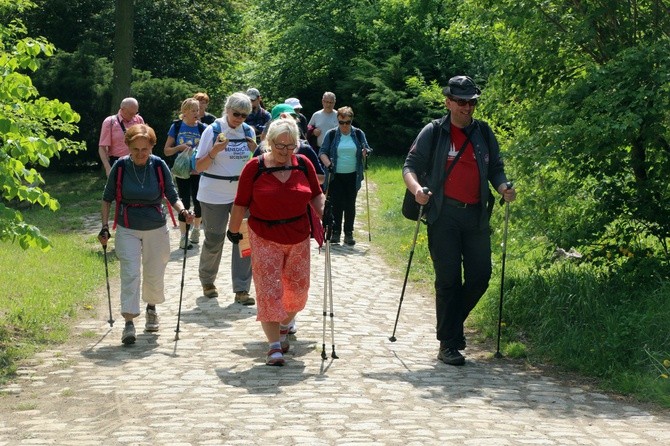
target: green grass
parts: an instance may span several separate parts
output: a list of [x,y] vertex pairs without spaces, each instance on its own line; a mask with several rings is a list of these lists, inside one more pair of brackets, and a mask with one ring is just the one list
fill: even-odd
[[0,248],[0,280],[4,285],[0,294],[0,382],[4,381],[14,373],[19,362],[48,345],[64,342],[70,335],[71,323],[81,311],[94,311],[98,291],[105,282],[104,265],[99,245],[95,237],[83,232],[84,218],[95,214],[99,215],[101,194],[104,184],[98,173],[78,173],[69,175],[45,174],[46,185],[45,189],[60,201],[61,209],[54,213],[38,206],[22,211],[25,219],[28,223],[37,225],[53,244],[53,248],[46,252],[35,249],[25,251],[16,244],[3,244]]
[[[501,352],[509,358],[522,358],[535,364],[553,364],[561,369],[597,379],[601,388],[622,393],[670,408],[670,380],[667,373],[670,362],[670,281],[667,262],[655,258],[629,259],[620,265],[611,264],[606,267],[585,263],[551,262],[552,249],[541,236],[535,237],[522,233],[523,222],[516,223],[514,209],[524,205],[520,199],[510,206],[510,222],[507,244]],[[404,274],[406,269],[416,224],[403,218],[399,212],[405,187],[401,177],[402,158],[374,159],[370,164],[370,180],[375,182],[374,201],[371,212],[373,244],[382,251],[386,261]],[[497,205],[492,218],[492,241],[494,273],[488,290],[468,321],[485,338],[496,341],[501,277],[501,248],[504,214],[503,208]],[[429,295],[433,294],[433,271],[428,251],[425,226],[421,225],[408,280]]]

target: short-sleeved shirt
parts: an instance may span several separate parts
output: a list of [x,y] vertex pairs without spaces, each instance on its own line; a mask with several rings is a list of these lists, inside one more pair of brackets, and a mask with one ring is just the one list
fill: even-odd
[[338,126],[337,112],[335,110],[331,113],[325,113],[323,109],[314,113],[310,119],[309,124],[320,129],[321,131],[320,135],[317,138],[317,142],[320,148],[323,142],[325,135],[329,130]]
[[[235,200],[235,204],[249,209],[250,217],[248,223],[250,228],[261,238],[282,244],[297,244],[310,236],[310,225],[307,213],[307,206],[312,199],[322,193],[313,165],[303,157],[307,175],[300,169],[290,170],[290,175],[286,182],[282,183],[279,179],[270,173],[262,173],[256,178],[259,167],[260,156],[251,159],[246,165],[240,176],[240,185]],[[285,223],[272,224],[268,222],[280,220],[290,219],[300,217],[296,220]],[[292,155],[292,165],[298,165],[298,157],[303,155]]]
[[138,124],[145,124],[143,119],[138,113],[129,121],[124,120],[120,112],[115,115],[107,117],[103,122],[101,129],[99,141],[99,147],[108,146],[108,155],[114,157],[121,157],[129,154],[129,150],[124,140],[125,134],[124,128],[126,130],[132,126]]
[[[218,153],[209,166],[201,175],[197,197],[200,202],[211,204],[228,204],[233,202],[238,189],[238,181],[215,178],[206,175],[209,174],[221,177],[238,177],[244,166],[251,156],[242,124],[236,128],[230,128],[225,117],[215,120],[219,123],[221,131],[229,140],[226,150]],[[201,136],[197,151],[196,160],[208,156],[214,142],[214,123],[206,128]],[[254,129],[250,127],[251,137],[255,139]]]

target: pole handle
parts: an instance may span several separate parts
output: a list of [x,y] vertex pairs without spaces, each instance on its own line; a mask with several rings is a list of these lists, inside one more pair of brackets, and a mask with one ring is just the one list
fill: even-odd
[[[506,184],[507,189],[512,189],[513,187],[513,182],[509,181]],[[501,197],[499,202],[501,206],[502,205],[505,203],[504,197]]]

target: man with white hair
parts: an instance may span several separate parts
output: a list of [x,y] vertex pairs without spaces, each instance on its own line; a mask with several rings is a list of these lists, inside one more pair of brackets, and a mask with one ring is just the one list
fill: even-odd
[[322,97],[322,102],[323,108],[313,114],[308,124],[308,130],[310,134],[316,137],[316,147],[312,147],[316,150],[323,144],[323,140],[328,130],[338,127],[337,113],[334,109],[336,101],[335,93],[326,91]]
[[107,176],[109,175],[112,166],[117,159],[129,154],[129,149],[125,142],[125,133],[127,129],[136,124],[144,124],[143,118],[138,114],[139,108],[138,102],[135,98],[129,97],[122,100],[118,113],[107,117],[103,122],[100,134],[99,143],[99,155]]

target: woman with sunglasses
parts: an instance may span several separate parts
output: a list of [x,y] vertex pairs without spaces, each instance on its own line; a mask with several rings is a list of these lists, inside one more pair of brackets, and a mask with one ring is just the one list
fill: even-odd
[[[196,170],[201,173],[201,178],[197,198],[200,202],[205,239],[201,251],[199,269],[199,276],[203,289],[204,296],[211,298],[219,297],[215,282],[218,272],[230,213],[237,190],[240,172],[257,146],[253,129],[244,122],[252,108],[251,101],[246,94],[239,92],[231,95],[226,101],[224,115],[206,128],[201,137],[196,157]],[[232,248],[232,282],[235,302],[245,305],[253,305],[256,301],[248,295],[251,283],[251,262],[249,257],[241,257],[237,245]]]
[[327,171],[325,182],[328,198],[332,204],[334,223],[330,243],[340,243],[340,234],[344,225],[344,243],[350,246],[354,245],[353,231],[355,215],[355,205],[358,191],[362,183],[364,172],[364,160],[372,150],[369,147],[364,132],[352,125],[354,113],[351,107],[345,106],[337,110],[338,127],[327,131],[318,155]]
[[299,141],[299,132],[297,124],[293,118],[273,120],[268,129],[263,145],[267,145],[265,152],[249,161],[240,175],[240,184],[232,211],[228,236],[232,243],[238,243],[242,237],[239,232],[244,215],[249,212],[248,229],[253,269],[261,273],[253,275],[258,304],[257,319],[260,323],[270,345],[266,360],[266,365],[279,366],[284,364],[284,355],[289,349],[288,333],[290,321],[306,306],[310,282],[310,225],[307,209],[309,203],[320,218],[323,214],[325,200],[313,164],[304,156],[295,154]]

